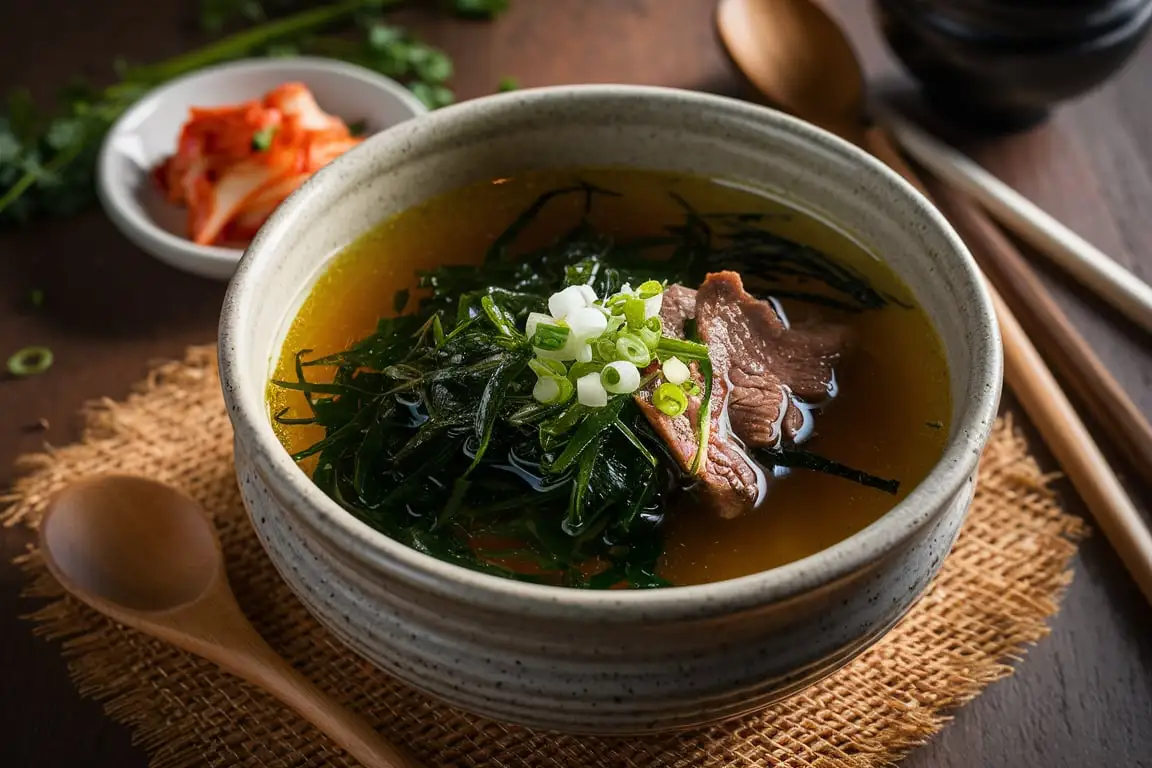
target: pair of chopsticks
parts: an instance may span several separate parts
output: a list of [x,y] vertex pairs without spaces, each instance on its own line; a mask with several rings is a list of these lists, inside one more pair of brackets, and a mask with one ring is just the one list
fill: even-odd
[[[918,163],[939,178],[930,182],[931,194],[968,244],[987,276],[1005,298],[993,291],[1003,334],[1015,336],[1025,342],[1006,346],[1006,378],[1039,432],[1146,598],[1152,603],[1152,534],[1085,426],[1048,369],[1044,357],[1057,371],[1142,478],[1152,478],[1152,427],[1043,286],[1024,257],[979,206],[1146,329],[1152,331],[1152,288],[960,153],[890,111],[880,111],[880,122],[894,135],[899,145]],[[1025,318],[1031,332],[1026,336],[1012,314]]]

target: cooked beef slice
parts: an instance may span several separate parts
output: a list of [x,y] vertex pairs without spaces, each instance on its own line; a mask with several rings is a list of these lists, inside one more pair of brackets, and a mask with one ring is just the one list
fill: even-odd
[[696,290],[677,284],[666,287],[662,301],[660,314],[664,335],[676,338],[684,338],[684,327],[686,320],[695,318],[696,304]]
[[[724,382],[717,377],[714,381],[711,402],[709,438],[706,459],[695,488],[704,503],[717,515],[726,519],[734,518],[756,506],[761,493],[760,470],[752,465],[738,445],[721,436],[719,424],[721,409],[726,392]],[[702,401],[702,396],[691,397],[686,412],[676,417],[669,417],[651,404],[651,388],[636,394],[635,399],[641,410],[676,458],[685,474],[690,472],[694,461],[697,447],[697,429]]]
[[806,401],[819,402],[828,396],[834,365],[845,345],[847,329],[832,325],[787,328],[771,304],[757,299],[745,291],[739,274],[729,271],[708,274],[696,295],[695,308],[698,335],[709,347],[709,353],[718,378],[726,377],[731,386],[728,410],[732,431],[750,447],[773,447],[779,444],[782,433],[793,439],[803,422],[803,415],[789,396],[789,392]]
[[[822,324],[788,328],[771,303],[755,299],[744,290],[740,276],[732,271],[710,274],[698,291],[678,284],[667,288],[660,312],[664,335],[683,339],[685,321],[695,319],[699,336],[709,345],[714,374],[707,459],[695,487],[703,501],[720,517],[733,518],[754,507],[761,495],[763,481],[760,468],[754,466],[740,443],[725,436],[720,426],[726,396],[730,429],[746,446],[771,447],[778,444],[781,433],[793,439],[803,423],[803,415],[793,402],[789,392],[806,401],[819,402],[829,395],[833,366],[846,342],[846,328]],[[636,402],[687,474],[691,469],[696,452],[698,415],[702,404],[700,396],[690,398],[685,413],[672,419],[651,405],[651,389],[636,393]],[[696,364],[691,365],[695,380],[701,380]]]

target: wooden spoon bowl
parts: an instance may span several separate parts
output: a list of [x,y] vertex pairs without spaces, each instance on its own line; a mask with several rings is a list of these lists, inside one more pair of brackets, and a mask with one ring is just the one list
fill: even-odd
[[243,614],[228,585],[222,549],[211,520],[196,501],[163,484],[132,476],[105,476],[81,481],[64,489],[52,499],[39,526],[40,548],[48,569],[71,594],[112,619],[205,658],[275,696],[319,728],[362,763],[373,768],[419,768],[414,760],[380,738],[372,727],[300,675],[261,638]]

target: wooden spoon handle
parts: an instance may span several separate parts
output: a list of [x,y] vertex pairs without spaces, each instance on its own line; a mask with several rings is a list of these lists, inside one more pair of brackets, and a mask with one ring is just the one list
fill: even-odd
[[304,677],[269,648],[261,663],[251,665],[243,676],[251,682],[275,696],[315,726],[367,768],[422,768],[416,759],[385,741],[368,722],[353,713]]
[[[1152,537],[1125,491],[1088,431],[1010,309],[992,285],[985,279],[997,313],[1005,352],[1005,378],[1040,433],[1147,599],[1152,603]],[[864,146],[932,200],[931,195],[917,176],[901,158],[881,128],[871,128],[864,137]],[[977,248],[981,247],[980,231],[960,232]]]
[[[423,768],[417,760],[383,739],[368,722],[353,713],[298,672],[268,645],[243,614],[221,574],[212,592],[197,602],[166,616],[163,622],[141,620],[134,614],[126,614],[122,620],[215,663],[225,670],[273,695],[315,726],[367,768]],[[110,614],[120,619],[119,613]]]
[[927,183],[946,215],[974,246],[974,253],[987,275],[1000,291],[1003,298],[1016,310],[1018,318],[1040,352],[1105,432],[1109,440],[1141,478],[1152,480],[1152,426],[1065,315],[1022,256],[1000,230],[960,192],[933,178],[928,178]]

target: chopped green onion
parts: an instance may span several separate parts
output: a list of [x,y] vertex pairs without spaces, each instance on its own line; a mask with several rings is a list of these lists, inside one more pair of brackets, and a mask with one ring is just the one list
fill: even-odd
[[647,299],[663,293],[664,287],[661,282],[654,280],[649,280],[639,286],[636,291],[637,295],[642,299]]
[[608,320],[601,309],[593,307],[584,307],[572,311],[566,316],[565,321],[572,333],[580,340],[587,340],[596,338],[605,332]]
[[644,343],[639,336],[629,333],[624,333],[618,337],[615,346],[618,357],[640,367],[648,365],[651,360],[652,355],[649,349]]
[[696,475],[703,471],[706,465],[711,425],[711,403],[713,384],[713,371],[710,358],[706,356],[697,363],[704,380],[704,388],[701,405],[697,417],[697,449],[690,470],[690,474]]
[[554,318],[562,319],[575,310],[586,307],[591,303],[588,299],[586,291],[581,289],[587,287],[573,285],[565,288],[558,292],[551,295],[548,300],[548,309]]
[[525,335],[530,339],[534,337],[536,329],[540,322],[554,324],[554,318],[550,315],[537,312],[530,312],[527,319],[525,327]]
[[616,343],[610,338],[601,337],[595,344],[594,350],[598,358],[605,363],[615,361],[617,357]]
[[676,417],[680,415],[686,410],[688,402],[686,394],[679,386],[669,383],[665,383],[657,387],[652,397],[652,404],[663,413],[671,417]]
[[667,382],[676,385],[681,385],[689,380],[691,374],[687,365],[678,358],[673,356],[664,362],[662,368],[663,375]]
[[569,379],[574,382],[589,374],[595,373],[599,373],[603,367],[603,363],[587,362],[575,362],[571,367],[568,374]]
[[601,373],[601,382],[607,391],[614,394],[630,394],[639,388],[641,380],[639,370],[634,364],[626,361],[617,361],[608,364]]
[[636,298],[629,298],[624,304],[624,314],[628,327],[633,330],[637,330],[643,327],[646,319],[645,304],[644,300]]
[[576,385],[578,402],[583,405],[598,408],[606,406],[608,402],[608,394],[601,383],[599,374],[592,373],[578,378]]
[[657,315],[646,319],[644,325],[637,331],[637,335],[650,350],[656,350],[662,335],[662,321]]
[[658,343],[656,351],[663,359],[674,355],[684,360],[709,360],[708,347],[704,344],[668,337],[662,337]]
[[528,362],[529,368],[541,378],[552,376],[567,376],[568,371],[564,363],[558,360],[546,358],[533,358]]
[[574,389],[573,385],[566,376],[542,376],[536,383],[533,389],[533,397],[539,402],[546,405],[555,405],[564,403],[571,399]]
[[569,329],[555,324],[541,322],[537,324],[531,344],[536,348],[547,351],[559,351],[564,347],[569,335]]
[[45,372],[53,364],[54,358],[52,351],[48,347],[38,346],[29,346],[18,351],[7,360],[7,369],[10,374],[21,377],[35,375]]

